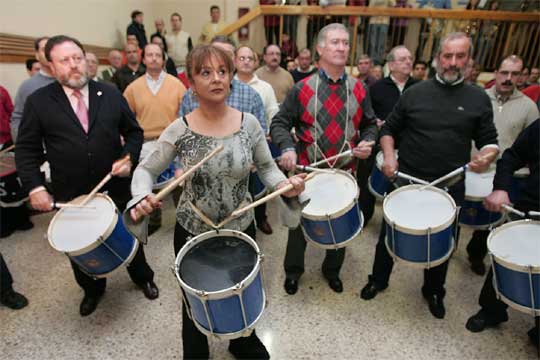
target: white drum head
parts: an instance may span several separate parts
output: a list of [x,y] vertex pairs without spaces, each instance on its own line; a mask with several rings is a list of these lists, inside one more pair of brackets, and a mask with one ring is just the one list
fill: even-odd
[[434,228],[451,222],[455,215],[455,204],[451,196],[441,190],[428,188],[421,190],[422,185],[410,185],[401,188],[389,194],[384,201],[383,206],[384,215],[389,223],[393,222],[403,228],[414,230],[425,230],[428,228]]
[[[376,156],[376,165],[379,170],[383,169],[382,168],[382,164],[384,159],[384,155],[382,151],[379,151]],[[398,150],[396,150],[394,151],[396,159],[398,159]]]
[[358,198],[358,188],[355,179],[350,175],[342,171],[338,171],[334,174],[324,173],[318,173],[310,180],[305,183],[305,190],[301,195],[310,199],[308,205],[303,209],[302,213],[313,216],[323,216],[329,214],[334,214],[344,209]]
[[[94,208],[62,208],[52,219],[48,229],[48,237],[51,244],[55,249],[61,252],[73,252],[84,249],[97,241],[100,237],[105,235],[115,219],[116,213],[116,207],[110,198],[101,194],[97,194],[94,198],[87,203],[87,206]],[[82,201],[86,195],[82,195],[70,203],[78,203]]]
[[519,222],[509,223],[502,226],[495,231],[488,242],[489,250],[497,257],[514,264],[524,266],[529,266],[540,267],[540,222],[517,221]]
[[490,171],[483,173],[477,173],[467,170],[465,180],[465,194],[467,197],[484,198],[488,196],[492,192],[493,186],[493,180],[495,175],[495,171]]

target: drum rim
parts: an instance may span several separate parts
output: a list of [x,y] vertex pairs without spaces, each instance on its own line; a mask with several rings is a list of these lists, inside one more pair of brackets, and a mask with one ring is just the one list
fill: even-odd
[[[393,194],[398,194],[399,192],[411,189],[416,189],[420,188],[425,187],[425,185],[419,184],[413,184],[400,187],[388,194],[385,198],[383,202],[382,208],[383,212],[383,216],[385,220],[388,225],[394,225],[397,230],[411,235],[426,235],[428,230],[429,229],[413,229],[402,226],[392,221],[387,215],[385,210],[387,202],[392,198]],[[431,228],[431,233],[434,234],[446,229],[453,224],[456,219],[457,213],[457,206],[453,198],[445,191],[436,187],[432,186],[426,189],[438,192],[448,198],[453,206],[453,210],[451,218],[446,221],[442,224]]]
[[[356,193],[351,202],[344,208],[335,213],[330,216],[326,215],[317,215],[305,214],[304,212],[305,206],[301,213],[301,217],[311,220],[316,221],[333,220],[338,218],[345,214],[358,204],[358,200],[360,191],[356,180],[351,174],[346,171],[335,168],[336,174],[344,175],[350,179],[356,188]],[[326,173],[319,173],[314,176],[314,178],[319,175],[329,175]]]
[[496,290],[497,295],[500,297],[501,301],[502,301],[514,309],[523,313],[529,314],[534,313],[534,316],[540,316],[540,309],[532,308],[519,304],[505,296],[502,292],[500,292],[495,283],[495,278],[493,278],[493,286]]
[[[521,168],[516,170],[512,175],[514,178],[521,179],[527,178],[530,174],[530,168],[527,166],[525,166]],[[524,169],[527,169],[526,173],[517,173],[520,171]]]
[[375,191],[371,184],[371,180],[372,176],[370,175],[368,178],[368,189],[373,196],[378,200],[382,201],[387,196],[385,195],[381,195]]
[[502,258],[492,251],[491,246],[493,239],[498,233],[503,231],[508,228],[521,225],[522,224],[535,224],[540,226],[540,220],[524,219],[520,220],[508,222],[492,230],[488,236],[487,242],[487,246],[489,254],[493,257],[497,264],[501,265],[508,269],[515,271],[524,272],[528,272],[530,267],[533,274],[540,274],[540,265],[522,264],[513,263],[506,260]]
[[[504,214],[493,212],[486,210],[485,211],[490,213],[497,214],[501,214],[501,216],[498,220],[488,224],[482,224],[474,225],[463,223],[461,221],[461,213],[468,208],[465,207],[465,202],[460,208],[460,209],[458,217],[458,222],[460,226],[464,226],[470,228],[470,229],[481,230],[485,230],[491,228],[496,227],[503,223],[507,220],[507,216]],[[479,203],[476,201],[472,201],[465,199],[465,201],[473,202],[475,203]]]
[[[219,230],[211,230],[195,236],[187,242],[180,250],[176,256],[174,270],[175,275],[183,290],[193,295],[198,298],[201,298],[201,292],[204,292],[204,298],[208,300],[218,300],[227,298],[239,292],[241,293],[252,284],[261,270],[262,254],[257,244],[250,236],[243,232],[230,229],[221,229]],[[179,273],[181,260],[191,248],[201,242],[216,236],[213,235],[235,237],[244,240],[253,247],[257,256],[257,260],[252,270],[247,277],[240,282],[228,288],[216,291],[204,291],[196,289],[188,285],[181,277]],[[237,284],[242,284],[241,290],[237,290]]]
[[[101,245],[111,235],[115,228],[119,220],[119,213],[117,208],[112,199],[108,195],[100,193],[98,193],[94,196],[103,198],[106,200],[112,205],[113,209],[117,216],[113,217],[113,221],[111,223],[106,229],[104,233],[94,241],[85,247],[74,251],[64,251],[60,249],[53,243],[52,234],[52,229],[53,225],[64,212],[69,210],[69,208],[61,208],[54,216],[51,220],[47,232],[47,236],[49,243],[55,250],[66,254],[69,256],[77,256],[82,255],[91,251],[95,249]],[[87,194],[76,197],[70,201],[70,203],[78,199],[83,198],[87,196]],[[134,238],[135,242],[138,239]]]

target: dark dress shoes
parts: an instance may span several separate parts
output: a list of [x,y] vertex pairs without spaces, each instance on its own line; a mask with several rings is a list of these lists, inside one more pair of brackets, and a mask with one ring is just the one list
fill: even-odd
[[298,290],[298,280],[295,280],[287,278],[285,280],[284,287],[286,292],[290,295],[294,295]]
[[4,293],[0,301],[2,304],[12,309],[17,310],[21,309],[27,306],[28,305],[28,301],[25,296],[12,290]]
[[101,295],[97,296],[89,296],[85,295],[80,305],[80,315],[84,317],[89,315],[93,313],[96,309],[99,302],[101,298]]
[[469,257],[470,265],[471,270],[476,274],[481,276],[485,275],[486,271],[485,265],[483,261],[483,260],[474,259]]
[[331,289],[337,293],[342,293],[343,291],[343,286],[342,282],[339,278],[336,278],[332,279],[328,279],[328,284]]
[[151,280],[143,284],[141,287],[146,298],[153,300],[159,297],[159,291],[155,283]]
[[429,306],[429,309],[431,313],[435,318],[442,319],[445,317],[445,309],[443,301],[443,299],[440,295],[434,294],[430,294],[432,295],[424,295],[424,297],[427,301]]
[[494,327],[503,322],[508,320],[507,314],[506,316],[500,319],[496,319],[492,317],[488,316],[488,315],[484,310],[480,310],[479,312],[468,319],[466,324],[466,328],[470,331],[475,333],[480,332],[489,327]]
[[268,222],[268,221],[264,220],[266,221],[260,222],[262,223],[258,225],[259,230],[260,230],[264,233],[268,235],[272,234],[273,232],[272,228]]
[[366,300],[370,300],[374,298],[378,293],[378,292],[383,290],[387,287],[381,288],[379,288],[374,282],[370,280],[361,291],[360,295],[362,299]]
[[252,359],[263,360],[270,359],[270,356],[266,349],[264,345],[253,331],[249,337],[243,337],[235,339],[230,341],[228,349],[233,354],[236,359]]

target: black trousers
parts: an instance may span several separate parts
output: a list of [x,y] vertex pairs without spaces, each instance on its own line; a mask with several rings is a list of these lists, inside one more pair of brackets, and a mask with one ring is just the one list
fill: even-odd
[[[287,279],[298,280],[304,272],[305,264],[305,251],[307,244],[300,224],[296,229],[289,229],[287,247],[284,262],[284,267]],[[334,250],[334,249],[326,250],[326,255],[322,265],[322,272],[326,279],[334,279],[339,277],[339,273],[345,257],[345,247]]]
[[[205,334],[199,331],[194,322],[189,317],[184,304],[182,304],[182,336],[184,359],[209,359],[209,354],[208,339]],[[188,239],[194,235],[183,228],[180,224],[176,223],[174,234],[174,250],[175,258]],[[229,345],[236,347],[248,346],[252,342],[252,338],[257,336],[254,330],[249,337],[243,337],[231,340]],[[252,223],[244,232],[255,240],[256,236],[256,232],[255,225]]]
[[3,257],[1,253],[0,254],[0,298],[4,296],[5,293],[10,292],[14,289],[12,287],[13,281],[11,274]]
[[[386,223],[383,219],[376,249],[375,258],[373,266],[372,273],[369,277],[370,281],[374,282],[380,290],[388,286],[388,282],[392,271],[394,262],[387,249],[385,244],[386,230]],[[445,296],[445,290],[444,286],[447,273],[449,260],[448,260],[439,265],[428,269],[424,269],[424,283],[422,288],[422,292],[425,296],[434,295],[440,296],[441,298]],[[454,199],[457,205],[460,206],[464,199],[464,182],[462,181],[448,189],[449,193]],[[457,242],[460,233],[455,233],[454,236]],[[406,184],[399,180],[397,182],[398,186]]]
[[359,202],[360,206],[364,219],[364,226],[366,226],[372,217],[374,212],[375,203],[376,199],[371,193],[368,188],[368,180],[373,168],[375,161],[376,151],[373,151],[370,157],[366,159],[359,159],[357,163],[357,167],[356,172],[357,181],[360,191]]
[[[139,247],[131,262],[127,267],[127,270],[133,282],[138,285],[142,285],[147,282],[152,281],[154,277],[154,272],[147,263],[144,252],[143,245],[139,243]],[[77,264],[70,259],[70,263],[72,267],[75,279],[79,285],[84,291],[86,296],[96,297],[101,295],[104,293],[106,286],[106,278],[100,278],[96,279],[82,271]],[[120,213],[124,211],[128,199],[124,197],[115,197],[111,196],[111,198],[119,209]]]
[[267,45],[278,44],[279,44],[279,25],[275,26],[266,26],[265,29],[265,35],[267,43]]
[[487,239],[490,232],[489,230],[474,230],[472,237],[469,242],[466,249],[469,256],[472,260],[483,260],[486,255],[488,250],[487,247]]

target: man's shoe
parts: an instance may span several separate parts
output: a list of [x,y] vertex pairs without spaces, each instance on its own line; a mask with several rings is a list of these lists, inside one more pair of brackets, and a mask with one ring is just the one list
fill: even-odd
[[475,333],[480,332],[489,327],[494,327],[503,322],[508,320],[507,314],[503,319],[494,319],[488,316],[484,310],[480,310],[479,312],[468,319],[466,324],[466,328],[470,331]]
[[260,340],[254,332],[248,337],[244,337],[235,339],[230,341],[228,349],[234,356],[237,359],[252,359],[263,360],[270,359],[270,356],[266,349],[264,345]]
[[430,295],[424,296],[428,303],[431,314],[435,317],[439,319],[443,319],[445,316],[445,309],[443,301],[443,299],[440,295],[434,294]]
[[140,286],[141,287],[146,298],[153,300],[159,297],[159,291],[155,283],[152,280],[147,282]]
[[486,271],[485,265],[482,259],[474,259],[470,257],[469,256],[470,266],[471,270],[476,274],[481,276],[485,275]]
[[259,230],[260,230],[264,233],[268,235],[272,234],[273,232],[272,228],[268,222],[267,220],[263,220],[258,226]]
[[337,293],[342,293],[343,291],[343,286],[342,281],[338,278],[334,278],[336,279],[330,279],[328,280],[328,284],[331,289]]
[[93,313],[97,307],[98,303],[101,298],[101,296],[89,296],[85,295],[80,305],[80,315],[84,317],[89,315]]
[[21,309],[27,306],[28,305],[28,301],[25,296],[12,290],[4,294],[0,301],[2,304],[12,309],[17,310]]
[[296,294],[296,293],[298,290],[298,280],[295,280],[287,278],[285,280],[284,287],[287,294],[292,295]]
[[360,295],[362,299],[366,300],[370,300],[374,298],[378,293],[378,292],[383,290],[387,287],[381,288],[379,288],[371,279],[361,291]]

